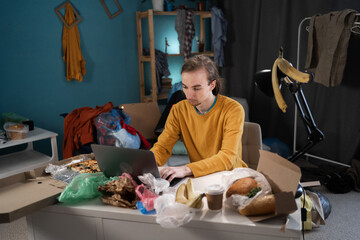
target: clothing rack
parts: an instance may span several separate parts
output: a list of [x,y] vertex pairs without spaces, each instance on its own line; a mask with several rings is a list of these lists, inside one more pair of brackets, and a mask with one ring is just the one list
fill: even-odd
[[[306,17],[299,23],[297,41],[298,41],[297,48],[297,52],[296,67],[299,71],[300,65],[300,57],[301,39],[301,35],[304,23],[311,21],[311,17]],[[297,145],[296,147],[297,139],[297,132],[298,108],[296,104],[295,103],[294,120],[294,125],[293,152],[297,152]],[[336,161],[331,159],[325,158],[307,153],[304,154],[305,157],[311,157],[319,160],[324,161],[343,166],[347,167],[351,167],[350,165],[342,163]],[[351,27],[350,31],[356,34],[360,34],[360,23],[359,21],[360,17],[360,13],[356,13],[357,19],[354,23],[353,27]],[[307,32],[308,30],[308,25],[306,28]]]

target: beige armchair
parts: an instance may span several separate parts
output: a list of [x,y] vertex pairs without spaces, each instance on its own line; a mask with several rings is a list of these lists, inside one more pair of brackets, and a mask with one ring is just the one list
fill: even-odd
[[261,128],[259,124],[251,122],[245,122],[244,125],[244,129],[242,139],[242,144],[243,148],[242,155],[243,159],[248,166],[253,169],[257,169],[257,167],[259,159],[259,150],[262,149],[262,137]]

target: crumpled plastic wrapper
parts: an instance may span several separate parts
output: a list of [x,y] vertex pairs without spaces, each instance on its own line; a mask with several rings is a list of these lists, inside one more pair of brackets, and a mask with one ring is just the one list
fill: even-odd
[[175,202],[175,196],[172,194],[165,194],[155,199],[155,207],[157,215],[156,222],[165,228],[176,228],[181,226],[191,221],[195,214],[190,208],[189,206]]
[[141,176],[138,176],[139,180],[146,185],[146,187],[150,189],[153,192],[157,194],[161,194],[160,193],[165,191],[169,186],[170,185],[169,181],[166,180],[161,178],[156,178],[150,173],[146,173]]

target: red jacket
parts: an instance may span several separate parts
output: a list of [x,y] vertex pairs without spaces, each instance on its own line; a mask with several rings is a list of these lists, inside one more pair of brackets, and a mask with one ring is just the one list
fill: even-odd
[[113,107],[113,102],[109,102],[103,106],[96,106],[96,108],[86,107],[79,108],[74,110],[64,118],[64,128],[63,151],[63,159],[69,158],[73,156],[75,149],[78,149],[80,144],[83,145],[95,142],[94,135],[94,121],[97,116],[101,113],[106,112],[110,112]]

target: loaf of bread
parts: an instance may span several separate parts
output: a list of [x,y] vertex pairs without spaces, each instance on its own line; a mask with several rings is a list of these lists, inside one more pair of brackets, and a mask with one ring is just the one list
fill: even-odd
[[226,198],[229,198],[232,194],[247,195],[253,188],[257,188],[258,186],[258,185],[257,181],[253,178],[249,177],[244,177],[246,178],[242,178],[234,182],[229,188],[226,193]]
[[250,216],[267,214],[274,213],[276,207],[275,198],[273,194],[268,194],[270,195],[266,195],[260,196],[256,198],[248,205],[244,208],[242,209],[238,208],[238,212],[243,215],[246,216]]

